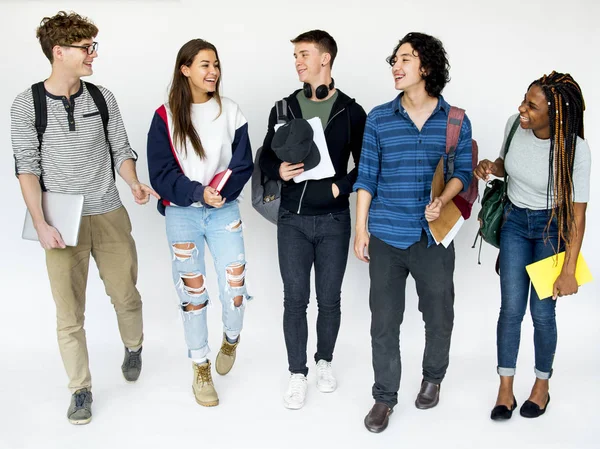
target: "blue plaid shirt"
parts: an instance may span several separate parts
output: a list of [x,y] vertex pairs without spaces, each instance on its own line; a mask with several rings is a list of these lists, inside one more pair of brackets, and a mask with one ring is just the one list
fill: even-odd
[[[425,208],[430,201],[431,185],[434,173],[441,156],[445,156],[447,122],[450,105],[440,96],[436,107],[420,131],[415,125],[401,103],[402,92],[392,101],[376,107],[368,114],[364,135],[357,181],[354,185],[354,190],[363,189],[373,195],[369,212],[368,223],[369,232],[386,243],[397,248],[404,249],[419,241],[423,230],[428,234],[429,246],[435,244],[424,215]],[[465,115],[456,152],[454,177],[462,182],[465,191],[472,178],[472,135],[470,120]]]

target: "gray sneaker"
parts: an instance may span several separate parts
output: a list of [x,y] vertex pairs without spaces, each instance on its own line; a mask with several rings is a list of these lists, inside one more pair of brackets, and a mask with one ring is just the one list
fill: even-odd
[[142,348],[135,352],[129,350],[125,347],[125,353],[124,360],[122,366],[122,372],[124,377],[127,382],[135,382],[139,377],[141,372],[142,366],[142,360],[141,358]]
[[88,388],[84,388],[76,391],[72,396],[70,405],[67,414],[68,419],[71,424],[80,425],[86,424],[90,422],[92,418],[91,403],[92,405],[92,393]]

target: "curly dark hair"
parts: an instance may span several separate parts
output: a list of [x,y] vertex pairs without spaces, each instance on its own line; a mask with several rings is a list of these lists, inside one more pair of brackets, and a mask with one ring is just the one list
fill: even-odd
[[425,89],[430,96],[437,97],[441,94],[445,86],[450,80],[449,72],[450,66],[448,61],[446,52],[441,41],[434,37],[423,33],[411,32],[401,39],[394,49],[391,55],[386,60],[392,67],[396,61],[396,54],[398,50],[403,44],[407,43],[412,46],[414,55],[419,57],[421,66],[424,72],[422,76],[425,81]]
[[82,40],[96,37],[98,33],[98,29],[94,23],[89,19],[74,12],[59,11],[55,16],[43,18],[36,32],[37,37],[44,53],[51,63],[53,62],[53,56],[52,49],[57,45],[69,45]]

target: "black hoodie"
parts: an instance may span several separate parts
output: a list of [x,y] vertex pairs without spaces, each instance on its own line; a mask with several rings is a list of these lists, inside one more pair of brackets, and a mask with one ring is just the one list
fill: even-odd
[[[335,172],[335,176],[319,180],[310,180],[297,183],[292,179],[283,183],[281,194],[281,207],[294,213],[302,215],[319,215],[343,211],[349,207],[349,195],[357,178],[360,155],[366,118],[366,114],[362,107],[337,88],[338,95],[333,105],[328,122],[324,130],[326,140],[330,156]],[[282,162],[275,154],[271,147],[277,117],[275,107],[273,107],[269,116],[268,131],[263,144],[263,149],[259,163],[262,171],[271,179],[280,179],[279,169]],[[301,109],[296,96],[299,89],[286,98],[288,108],[287,112],[288,120],[302,117]],[[332,185],[335,181],[340,193],[337,198],[333,198]],[[355,166],[348,174],[347,166],[351,154],[353,158]]]

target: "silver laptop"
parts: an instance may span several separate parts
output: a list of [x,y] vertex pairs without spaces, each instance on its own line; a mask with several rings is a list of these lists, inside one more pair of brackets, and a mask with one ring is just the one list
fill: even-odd
[[[67,194],[52,192],[42,192],[42,207],[46,222],[57,229],[66,245],[69,246],[77,246],[79,231],[83,210],[84,196],[80,194]],[[27,209],[22,235],[22,239],[38,241],[38,236],[33,224],[32,217]]]

